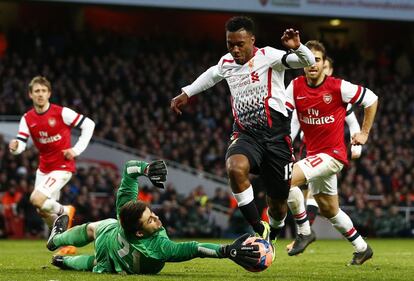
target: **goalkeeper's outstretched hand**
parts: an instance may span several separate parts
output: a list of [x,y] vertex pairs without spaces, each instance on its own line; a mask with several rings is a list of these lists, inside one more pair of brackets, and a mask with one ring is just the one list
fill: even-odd
[[168,173],[166,163],[162,160],[156,160],[152,162],[148,165],[148,167],[147,176],[153,185],[159,188],[164,188],[164,182],[166,181],[166,177]]
[[243,267],[248,268],[254,267],[258,263],[258,259],[260,256],[259,249],[259,245],[243,245],[244,241],[252,235],[246,233],[238,238],[231,244],[223,246],[222,251],[222,256],[230,259],[239,265]]

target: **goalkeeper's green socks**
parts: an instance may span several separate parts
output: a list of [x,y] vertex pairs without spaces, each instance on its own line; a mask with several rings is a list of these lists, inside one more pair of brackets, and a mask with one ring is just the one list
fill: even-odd
[[63,261],[64,265],[70,269],[81,271],[92,271],[94,264],[95,256],[93,255],[79,255],[77,256],[65,256],[63,257]]
[[89,239],[87,233],[87,227],[88,223],[77,226],[75,226],[64,232],[60,234],[58,234],[53,238],[53,242],[57,247],[71,245],[77,247],[81,247],[86,245],[90,243],[94,239]]

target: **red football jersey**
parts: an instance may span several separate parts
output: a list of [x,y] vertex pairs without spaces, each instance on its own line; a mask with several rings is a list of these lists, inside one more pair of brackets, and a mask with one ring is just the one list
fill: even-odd
[[288,107],[296,109],[301,128],[306,139],[307,156],[311,156],[320,153],[325,153],[342,162],[348,165],[347,152],[344,137],[344,127],[347,103],[354,103],[363,98],[365,89],[360,86],[355,85],[343,80],[332,77],[326,77],[325,81],[320,85],[316,87],[309,87],[304,76],[300,76],[292,81],[287,90],[288,98],[293,103],[287,103]]
[[81,115],[74,112],[74,111],[67,109],[65,114],[69,116],[64,117],[64,108],[51,103],[49,108],[46,112],[39,114],[33,109],[27,112],[23,117],[24,120],[27,126],[20,126],[19,129],[18,138],[22,140],[27,139],[30,135],[35,145],[39,151],[39,170],[44,173],[48,173],[55,170],[75,171],[75,161],[65,159],[62,150],[71,148],[71,129],[79,120]]

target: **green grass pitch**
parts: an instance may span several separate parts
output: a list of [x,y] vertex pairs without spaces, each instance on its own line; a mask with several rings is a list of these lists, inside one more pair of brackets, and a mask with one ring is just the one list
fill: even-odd
[[[305,253],[296,257],[289,257],[284,250],[285,246],[289,241],[283,240],[279,241],[276,260],[270,268],[260,273],[249,273],[228,260],[210,259],[198,259],[181,263],[168,263],[159,274],[150,276],[96,274],[84,272],[62,271],[50,265],[51,254],[45,247],[45,241],[22,241],[0,240],[0,281],[7,281],[74,281],[102,281],[109,280],[113,281],[120,280],[124,281],[133,280],[199,280],[206,281],[215,280],[236,281],[253,280],[299,280],[326,281],[341,280],[347,281],[354,280],[384,280],[388,281],[395,280],[414,280],[414,239],[400,240],[368,240],[374,251],[374,258],[363,265],[356,267],[345,266],[352,256],[352,247],[343,240],[335,240],[317,241],[309,247]],[[92,245],[81,249],[79,253],[89,253],[93,251]],[[211,242],[224,243],[229,241],[205,240]]]

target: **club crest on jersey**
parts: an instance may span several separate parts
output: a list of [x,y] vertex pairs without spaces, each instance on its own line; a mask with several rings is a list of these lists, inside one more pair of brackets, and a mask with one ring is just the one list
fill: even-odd
[[323,101],[327,104],[331,103],[332,101],[332,95],[329,93],[325,94],[323,96]]
[[251,72],[251,75],[250,73],[252,83],[259,82],[260,82],[259,75],[257,71],[253,71],[255,72]]
[[54,127],[56,124],[56,119],[52,117],[48,119],[48,123],[50,127]]

